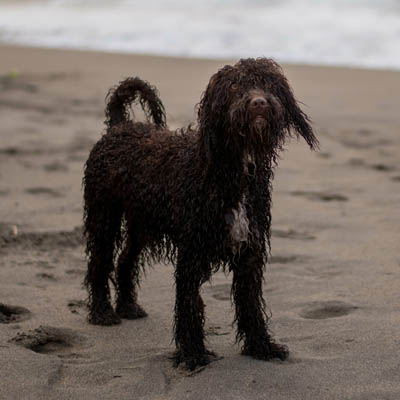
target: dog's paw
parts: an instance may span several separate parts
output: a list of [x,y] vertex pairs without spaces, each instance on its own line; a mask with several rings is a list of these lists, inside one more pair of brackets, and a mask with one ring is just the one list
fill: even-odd
[[245,345],[242,351],[242,354],[250,356],[256,359],[267,361],[275,359],[279,359],[283,361],[287,359],[289,355],[289,351],[287,346],[276,343],[272,341],[267,341],[261,344]]
[[114,311],[111,307],[101,310],[91,310],[89,313],[88,317],[88,321],[90,324],[107,326],[116,325],[121,323],[121,319]]
[[198,368],[205,366],[212,362],[220,359],[215,353],[207,350],[203,353],[191,355],[184,354],[180,351],[175,352],[172,358],[174,367],[178,367],[181,363],[187,370],[193,371]]
[[131,320],[136,319],[147,317],[148,315],[144,309],[139,305],[134,303],[127,303],[129,304],[123,303],[125,304],[118,304],[116,308],[116,312],[118,316],[122,318]]

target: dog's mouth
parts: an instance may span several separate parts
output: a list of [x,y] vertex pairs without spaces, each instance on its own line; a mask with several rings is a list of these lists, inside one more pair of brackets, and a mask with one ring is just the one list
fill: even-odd
[[264,124],[266,121],[266,117],[264,115],[258,114],[260,115],[256,115],[253,119],[253,123],[257,125],[260,124]]
[[266,128],[267,124],[267,119],[265,115],[259,114],[257,114],[253,116],[252,120],[252,124],[258,134],[262,135],[263,130]]

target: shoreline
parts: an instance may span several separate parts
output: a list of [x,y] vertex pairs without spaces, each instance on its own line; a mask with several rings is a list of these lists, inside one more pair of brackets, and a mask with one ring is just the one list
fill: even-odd
[[[135,53],[126,51],[112,50],[106,50],[77,48],[59,47],[36,45],[30,45],[15,43],[10,43],[0,42],[0,52],[2,48],[7,49],[13,48],[38,50],[73,53],[87,53],[109,55],[114,55],[160,59],[170,59],[178,61],[188,60],[199,61],[227,63],[235,62],[235,60],[239,60],[240,57],[225,57],[217,58],[198,56],[173,55],[152,53]],[[357,72],[364,71],[377,72],[400,73],[400,67],[396,68],[382,67],[369,67],[340,64],[327,64],[278,61],[275,57],[271,57],[281,65],[286,67],[303,68],[334,69],[345,70],[349,70]],[[260,54],[260,57],[268,57],[268,55]]]

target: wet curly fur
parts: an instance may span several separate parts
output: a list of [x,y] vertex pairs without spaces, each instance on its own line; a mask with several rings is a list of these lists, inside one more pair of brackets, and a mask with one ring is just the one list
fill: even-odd
[[[134,319],[148,315],[137,301],[137,290],[142,267],[150,261],[169,261],[175,264],[176,294],[174,333],[176,346],[175,364],[183,363],[191,369],[208,363],[214,355],[204,345],[204,307],[199,288],[221,267],[233,273],[232,296],[235,306],[235,320],[237,324],[237,339],[242,342],[242,352],[260,360],[285,359],[288,355],[287,348],[274,342],[267,329],[268,318],[262,293],[263,274],[270,248],[271,198],[273,171],[285,141],[290,135],[301,135],[312,149],[318,146],[307,116],[300,108],[280,67],[272,59],[241,59],[233,66],[227,65],[212,76],[199,104],[197,129],[187,128],[172,132],[166,126],[165,111],[155,88],[138,78],[128,78],[109,92],[106,113],[107,132],[93,147],[86,164],[84,176],[84,230],[87,244],[88,266],[85,282],[89,295],[89,323],[109,326],[119,323],[121,318]],[[140,103],[148,118],[148,123],[134,122],[130,117],[130,104]],[[109,282],[116,284],[116,307],[111,306]]]

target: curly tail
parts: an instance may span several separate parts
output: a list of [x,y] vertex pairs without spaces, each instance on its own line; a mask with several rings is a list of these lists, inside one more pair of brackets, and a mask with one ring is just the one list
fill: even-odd
[[120,82],[120,84],[115,87],[111,88],[106,97],[107,106],[105,111],[106,117],[105,123],[109,129],[113,126],[122,122],[126,122],[130,120],[130,115],[128,107],[133,103],[137,103],[139,102],[147,118],[151,118],[156,125],[160,127],[166,127],[166,122],[165,109],[158,95],[158,90],[147,82],[137,77],[133,78],[128,78]]

